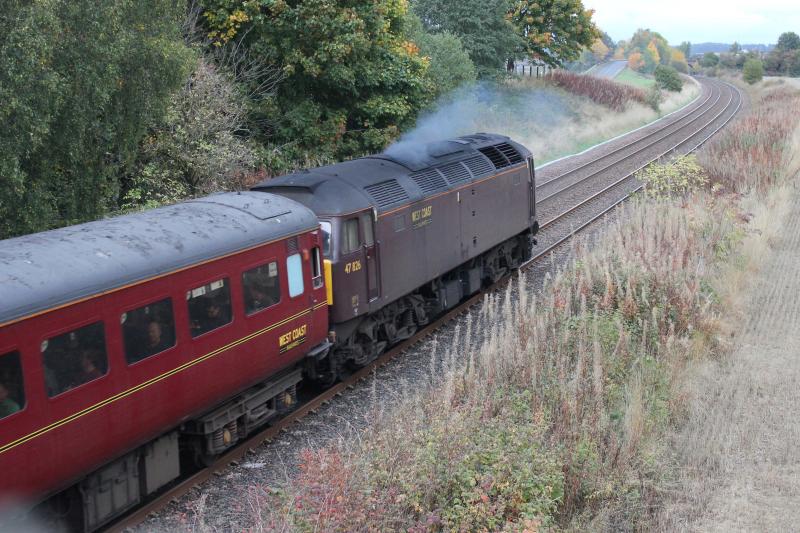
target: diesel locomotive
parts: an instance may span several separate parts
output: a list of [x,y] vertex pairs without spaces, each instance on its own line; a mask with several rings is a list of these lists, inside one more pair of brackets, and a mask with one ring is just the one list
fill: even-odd
[[537,230],[533,160],[529,151],[505,136],[478,134],[417,146],[407,152],[377,155],[268,180],[245,192],[219,194],[148,211],[2,241],[0,245],[0,508],[28,509],[35,505],[77,530],[96,530],[174,481],[191,465],[207,462],[293,406],[297,385],[305,378],[328,384],[409,336],[436,316],[528,260]]

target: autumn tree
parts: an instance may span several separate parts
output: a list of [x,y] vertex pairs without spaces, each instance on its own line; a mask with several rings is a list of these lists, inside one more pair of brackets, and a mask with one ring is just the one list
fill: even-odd
[[610,53],[610,50],[603,40],[598,37],[592,45],[590,49],[595,58],[599,61],[603,61],[607,58]]
[[512,25],[506,17],[510,6],[509,0],[462,0],[455,2],[448,0],[415,0],[412,5],[412,9],[421,19],[427,31],[434,34],[446,32],[458,37],[475,67],[478,77],[483,78],[495,78],[503,73],[507,60],[514,57],[523,44]]
[[645,67],[645,62],[640,52],[633,52],[628,58],[628,67],[633,70],[641,72]]
[[263,142],[281,148],[269,151],[268,165],[276,172],[295,166],[298,162],[313,158],[319,161],[333,160],[382,149],[404,129],[413,124],[418,112],[430,99],[433,92],[426,74],[429,64],[415,44],[407,40],[403,31],[407,3],[394,0],[356,0],[345,2],[329,0],[300,0],[292,3],[270,0],[202,0],[203,20],[209,36],[219,42],[234,41],[268,64],[279,65],[283,72],[283,79],[273,97],[253,103],[252,120],[262,128],[257,136]]
[[132,163],[148,127],[162,117],[171,94],[180,87],[190,69],[193,58],[180,37],[183,6],[169,0],[127,0],[100,2],[87,0],[51,1],[10,0],[4,3],[0,27],[0,121],[7,126],[0,133],[0,238],[97,218],[116,207],[119,193],[119,177]]
[[592,20],[593,11],[585,9],[581,0],[515,0],[509,14],[510,19],[524,41],[525,51],[531,58],[539,60],[553,66],[560,66],[563,62],[577,59],[584,48],[589,48],[600,35]]

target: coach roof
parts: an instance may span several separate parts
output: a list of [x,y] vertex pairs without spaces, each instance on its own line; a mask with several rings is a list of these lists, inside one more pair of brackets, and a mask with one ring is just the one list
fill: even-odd
[[285,197],[255,192],[218,194],[140,213],[131,214],[0,241],[0,324],[11,322],[32,314],[243,250],[264,243],[316,228],[318,224],[316,216],[307,208]]

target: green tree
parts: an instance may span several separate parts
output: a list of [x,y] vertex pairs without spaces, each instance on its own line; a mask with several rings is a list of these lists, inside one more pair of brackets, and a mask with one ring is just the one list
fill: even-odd
[[744,63],[743,70],[743,79],[749,84],[754,84],[762,80],[764,72],[763,65],[761,61],[757,59],[749,59]]
[[691,55],[691,50],[692,46],[690,42],[688,41],[684,41],[677,47],[684,55],[687,60]]
[[428,61],[420,55],[418,47],[405,38],[403,26],[407,10],[405,2],[394,0],[302,0],[291,2],[280,0],[202,0],[203,19],[210,37],[220,44],[233,41],[266,63],[282,67],[284,77],[274,96],[256,103],[253,120],[265,126],[260,136],[262,140],[281,147],[268,163],[276,172],[307,162],[309,158],[318,161],[344,158],[383,149],[403,129],[413,124],[418,112],[432,98],[433,90],[426,76]]
[[531,58],[539,60],[553,66],[561,66],[563,62],[577,59],[584,48],[589,48],[601,35],[592,20],[593,11],[585,9],[581,0],[515,0],[510,11],[510,19],[525,43],[525,51]]
[[782,51],[795,50],[800,50],[800,37],[797,33],[793,32],[785,32],[780,35],[777,43],[776,48]]
[[740,53],[741,51],[741,47],[738,42],[734,41],[734,43],[730,46],[729,51],[730,53],[735,55]]
[[419,16],[428,32],[435,33],[448,32],[459,38],[473,63],[479,78],[492,78],[503,74],[507,59],[514,57],[523,44],[514,27],[507,19],[509,0],[463,0],[456,2],[449,0],[416,0],[412,5],[415,13]]
[[429,60],[430,64],[427,74],[433,85],[436,96],[445,94],[465,84],[476,81],[476,70],[460,39],[456,36],[448,32],[444,32],[433,34],[427,32],[418,16],[412,12],[408,14],[405,26],[408,38],[419,47],[421,55]]
[[0,121],[9,126],[0,131],[0,238],[96,218],[117,206],[120,174],[135,159],[139,144],[149,125],[162,116],[170,94],[182,84],[192,58],[180,35],[183,8],[171,0],[122,0],[114,2],[41,0],[33,2],[14,0],[4,5],[0,25]]
[[700,61],[701,66],[708,68],[718,66],[720,59],[717,55],[712,52],[706,52],[702,57]]
[[658,65],[655,69],[654,73],[656,82],[663,89],[675,92],[680,92],[683,87],[683,82],[676,69],[665,65]]

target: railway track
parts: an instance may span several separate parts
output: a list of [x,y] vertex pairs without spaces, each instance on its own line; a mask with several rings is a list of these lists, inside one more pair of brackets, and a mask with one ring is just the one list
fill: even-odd
[[[590,158],[541,183],[537,188],[537,194],[551,184],[565,183],[537,201],[537,206],[549,201],[547,219],[541,226],[540,237],[543,242],[542,249],[521,268],[526,269],[540,261],[572,237],[612,211],[643,186],[635,181],[636,173],[649,164],[673,155],[681,157],[697,149],[728,123],[742,106],[742,95],[734,86],[714,80],[703,80],[704,93],[692,104],[686,113],[677,114],[654,128],[649,128],[637,139],[628,139],[638,131],[615,140],[612,146],[604,146],[601,154],[591,157],[592,149],[584,153]],[[494,285],[467,300],[429,325],[409,339],[396,346],[353,374],[345,381],[337,384],[302,405],[271,426],[253,435],[219,458],[212,464],[177,483],[158,496],[107,527],[108,531],[123,531],[140,523],[149,515],[240,460],[257,447],[276,438],[280,433],[326,404],[421,342],[445,325],[467,312],[482,301],[485,293],[497,290],[505,285],[512,276],[508,276]],[[582,192],[580,199],[571,198]],[[576,227],[574,218],[580,216]]]

